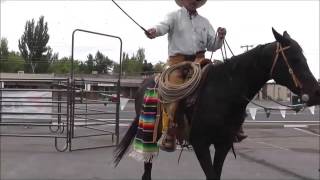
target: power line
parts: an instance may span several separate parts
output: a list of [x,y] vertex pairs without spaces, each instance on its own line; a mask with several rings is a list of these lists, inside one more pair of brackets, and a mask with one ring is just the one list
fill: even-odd
[[248,51],[250,46],[251,49],[253,46],[254,45],[242,45],[239,47],[244,48],[246,48],[246,51]]

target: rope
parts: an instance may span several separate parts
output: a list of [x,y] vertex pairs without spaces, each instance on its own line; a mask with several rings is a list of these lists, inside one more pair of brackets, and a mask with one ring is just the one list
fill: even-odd
[[226,38],[224,41],[232,55],[233,57],[234,55],[234,54],[229,45],[227,42]]
[[[215,38],[213,44],[213,46],[216,42],[218,32],[215,33]],[[212,60],[213,52],[212,50],[211,54],[210,61]]]
[[292,110],[298,112],[304,109],[307,106],[304,104],[290,105],[286,105],[278,102],[272,99],[268,96],[267,97],[274,102],[285,107],[288,107],[286,108],[277,108],[267,107],[256,103],[252,101],[245,96],[243,96],[244,99],[248,101],[248,102],[253,104],[264,109],[267,113],[268,110],[270,112],[272,110]]
[[[227,58],[227,53],[225,45],[227,45],[228,48],[232,55],[233,57],[234,55],[234,54],[229,45],[226,39],[225,38],[222,44],[222,47],[220,48],[223,60],[225,62]],[[216,31],[215,36],[215,38],[213,44],[215,44],[217,37],[218,39],[218,34]],[[213,54],[213,50],[211,53],[210,60],[212,60]]]
[[[198,86],[201,79],[201,69],[200,64],[187,61],[185,61],[171,66],[167,69],[163,71],[158,79],[158,92],[160,97],[160,101],[163,103],[171,103],[184,98],[190,95]],[[188,65],[193,69],[193,73],[191,77],[192,78],[190,78],[182,84],[174,84],[169,82],[169,76],[172,72],[181,67],[186,66],[184,65]]]

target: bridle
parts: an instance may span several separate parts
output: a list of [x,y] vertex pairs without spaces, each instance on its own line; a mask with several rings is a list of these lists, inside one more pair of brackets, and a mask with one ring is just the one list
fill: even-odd
[[285,56],[284,51],[290,48],[290,46],[282,47],[282,45],[278,42],[276,43],[277,47],[275,53],[275,55],[272,66],[270,72],[270,77],[272,77],[274,72],[274,70],[276,63],[279,58],[279,56],[280,52],[282,56],[284,61],[288,68],[289,73],[291,76],[294,83],[297,88],[302,89],[302,85],[298,78],[297,77],[294,73],[289,63],[288,62],[286,55]]
[[[282,56],[284,61],[288,68],[288,70],[296,87],[300,89],[302,89],[302,85],[301,83],[294,73],[290,65],[284,52],[286,50],[290,48],[290,46],[282,47],[282,45],[278,42],[277,41],[276,46],[275,57],[274,57],[272,66],[270,72],[270,77],[271,79],[274,73],[274,69],[280,53],[281,53]],[[305,107],[303,104],[295,105],[286,105],[278,102],[269,97],[269,99],[278,104],[290,108],[285,110],[293,110],[297,112],[304,108]],[[280,109],[266,107],[253,102],[250,100],[245,96],[244,95],[244,99],[245,99],[249,102],[257,106],[264,108],[264,109],[267,114],[267,118],[269,115],[271,110],[278,110]]]

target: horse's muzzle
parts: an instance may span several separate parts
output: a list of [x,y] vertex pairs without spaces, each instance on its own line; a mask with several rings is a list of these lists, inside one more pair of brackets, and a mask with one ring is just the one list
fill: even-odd
[[302,94],[301,99],[304,102],[309,106],[318,105],[320,105],[320,87],[317,87],[315,90],[310,93],[306,94]]
[[301,96],[301,100],[304,102],[308,102],[310,98],[308,94],[304,94]]

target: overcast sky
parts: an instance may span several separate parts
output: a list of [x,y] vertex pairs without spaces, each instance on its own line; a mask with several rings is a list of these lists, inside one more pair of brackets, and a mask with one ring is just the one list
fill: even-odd
[[[23,1],[1,0],[1,25],[0,34],[1,38],[7,38],[8,42],[9,50],[13,50],[18,51],[18,40],[23,33],[26,21],[34,18],[36,22],[42,14],[48,23],[50,39],[48,45],[52,47],[53,51],[59,53],[59,57],[67,56],[71,56],[71,39],[73,30],[78,28],[121,37],[123,41],[123,50],[131,55],[137,51],[139,47],[144,48],[146,55],[146,59],[154,64],[160,61],[165,62],[167,57],[167,36],[160,37],[152,40],[146,38],[142,30],[136,25],[116,6],[110,0],[98,1]],[[242,45],[254,45],[263,44],[275,41],[271,30],[271,26],[281,33],[286,30],[301,46],[308,61],[310,67],[315,76],[319,77],[319,0],[290,0],[280,1],[270,0],[266,1],[218,0],[209,0],[204,6],[198,9],[199,13],[209,19],[215,29],[220,26],[227,28],[227,34],[226,39],[235,54],[239,54],[244,52],[246,48],[241,48]],[[157,23],[164,18],[166,14],[178,8],[173,0],[135,0],[116,0],[117,3],[142,26],[147,29]],[[117,62],[119,59],[119,40],[78,32],[75,35],[75,47],[74,54],[76,59],[86,60],[86,56],[90,53],[94,54],[99,50],[104,54]],[[213,54],[214,59],[221,59],[221,52],[218,51]],[[210,57],[211,53],[207,52],[206,56]]]

